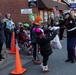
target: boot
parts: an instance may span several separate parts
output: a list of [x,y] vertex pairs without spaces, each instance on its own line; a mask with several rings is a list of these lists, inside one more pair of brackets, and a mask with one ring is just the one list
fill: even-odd
[[41,64],[40,60],[34,60],[34,64],[39,65]]
[[71,63],[75,63],[75,59],[73,59],[72,58]]
[[46,65],[47,66],[43,66],[43,72],[49,72],[51,70],[47,68],[49,67]]
[[5,58],[1,55],[0,54],[0,59],[4,59]]

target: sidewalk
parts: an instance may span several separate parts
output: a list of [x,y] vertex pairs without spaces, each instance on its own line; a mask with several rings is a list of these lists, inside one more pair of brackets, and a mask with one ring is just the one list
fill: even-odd
[[[7,53],[7,51],[5,47],[5,44],[3,47],[3,52],[2,53],[5,58],[5,60],[4,58],[1,62],[0,60],[0,70],[1,72],[4,68],[8,67],[8,71],[10,68],[10,66],[12,71],[15,67],[15,54],[11,54]],[[29,50],[21,49],[23,50],[19,50],[21,60],[22,64],[23,65],[29,62],[33,59],[32,56],[28,55],[27,56],[27,51]],[[10,71],[9,70],[9,72],[10,72]]]

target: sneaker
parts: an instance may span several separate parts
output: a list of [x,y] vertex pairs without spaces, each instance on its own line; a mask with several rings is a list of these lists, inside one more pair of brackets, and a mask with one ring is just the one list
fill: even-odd
[[39,65],[41,64],[40,60],[34,60],[34,64]]
[[47,68],[49,67],[48,66],[43,66],[43,72],[49,72],[51,70]]
[[50,69],[46,69],[48,70],[44,70],[43,72],[50,72]]

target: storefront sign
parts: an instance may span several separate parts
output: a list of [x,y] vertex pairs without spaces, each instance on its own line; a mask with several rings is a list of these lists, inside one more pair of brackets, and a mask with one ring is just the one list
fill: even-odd
[[70,8],[76,8],[76,3],[71,3],[70,6]]
[[21,9],[21,14],[32,14],[32,9]]
[[29,7],[36,7],[37,5],[37,0],[28,0],[28,3]]

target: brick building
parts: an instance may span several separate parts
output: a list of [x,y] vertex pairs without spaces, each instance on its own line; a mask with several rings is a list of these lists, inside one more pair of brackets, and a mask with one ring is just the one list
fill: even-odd
[[[29,14],[25,14],[25,12],[22,12],[21,14],[21,10],[24,9],[31,9],[31,12],[34,14],[40,14],[42,17],[44,22],[45,11],[47,13],[49,12],[47,11],[52,12],[52,8],[55,6],[58,6],[59,8],[59,10],[66,10],[70,8],[65,4],[63,3],[50,0],[0,0],[0,10],[2,10],[2,14],[4,18],[5,13],[10,13],[12,18],[14,21],[15,22],[20,22],[18,21],[25,22],[29,22]],[[27,1],[32,1],[31,5],[33,2],[33,1],[37,1],[37,5],[33,7],[30,6],[29,8],[29,3],[31,3]]]

